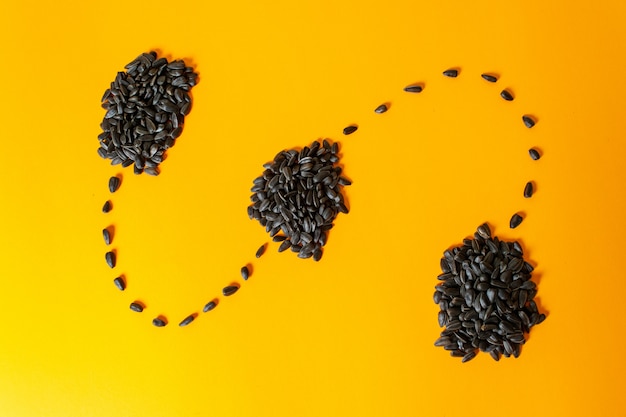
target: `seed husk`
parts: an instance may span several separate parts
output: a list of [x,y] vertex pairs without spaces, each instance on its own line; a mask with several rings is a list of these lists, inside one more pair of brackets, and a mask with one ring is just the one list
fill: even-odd
[[485,239],[489,239],[491,236],[491,232],[489,226],[485,223],[478,227],[477,231],[480,236]]
[[267,246],[268,245],[264,244],[260,246],[256,252],[255,256],[257,257],[255,258],[260,258],[265,252]]
[[114,268],[116,265],[116,256],[115,252],[110,251],[105,254],[105,259],[107,264],[110,268]]
[[384,113],[388,110],[388,106],[385,104],[382,104],[375,108],[375,113],[380,114]]
[[184,327],[188,325],[192,322],[193,322],[196,317],[196,314],[191,314],[182,320],[179,324],[180,327]]
[[491,83],[494,83],[498,81],[498,79],[495,75],[484,73],[480,75],[483,79]]
[[142,171],[145,173],[152,176],[158,176],[160,172],[157,167],[147,167]]
[[103,237],[106,245],[110,245],[111,243],[111,235],[108,229],[106,228],[102,230]]
[[126,287],[126,284],[124,278],[120,276],[121,277],[118,277],[113,280],[114,284],[120,291],[124,291]]
[[112,204],[110,200],[107,200],[104,204],[102,210],[103,213],[107,213],[111,211],[112,207]]
[[119,188],[121,183],[120,179],[117,177],[110,177],[108,185],[110,193],[111,192],[112,193],[116,192]]
[[158,317],[153,319],[152,324],[156,327],[164,327],[167,325],[167,321],[165,318],[161,317]]
[[522,223],[523,219],[523,217],[518,213],[516,213],[511,217],[510,222],[510,228],[513,229],[517,227]]
[[533,186],[532,182],[527,182],[524,189],[524,196],[525,198],[529,198],[532,197],[533,193]]
[[241,275],[244,280],[247,280],[249,277],[249,270],[247,266],[243,266],[241,269]]
[[452,78],[456,78],[458,76],[459,72],[457,69],[447,69],[449,70],[445,70],[443,73],[444,76]]
[[464,355],[462,359],[462,363],[468,362],[469,361],[473,359],[476,355],[476,351],[472,350]]
[[203,311],[204,313],[208,312],[212,310],[217,306],[217,302],[214,300],[209,302],[204,306]]
[[240,286],[235,285],[231,285],[223,288],[222,292],[224,296],[230,296],[234,294],[238,291],[239,287]]
[[513,101],[514,99],[513,95],[512,94],[509,90],[505,89],[501,91],[500,96],[506,101]]
[[141,312],[145,309],[144,308],[143,304],[137,301],[130,303],[130,309],[135,312]]
[[353,125],[349,125],[343,129],[343,134],[345,135],[349,135],[357,131],[358,127],[359,126]]
[[523,115],[522,118],[524,125],[528,128],[533,128],[536,123],[536,121],[532,117],[528,115]]
[[423,89],[422,85],[411,85],[404,87],[404,89],[405,92],[415,93],[419,93],[423,91]]
[[536,160],[540,159],[541,155],[537,149],[533,148],[532,148],[528,151],[531,158],[531,159]]
[[282,242],[278,249],[278,252],[282,252],[290,248],[291,246],[291,242],[288,240],[286,240]]

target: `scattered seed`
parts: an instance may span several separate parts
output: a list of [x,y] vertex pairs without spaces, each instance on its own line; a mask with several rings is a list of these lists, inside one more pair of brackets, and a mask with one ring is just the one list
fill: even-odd
[[259,247],[259,248],[256,252],[255,256],[257,257],[255,258],[259,258],[265,253],[266,247],[268,245],[264,244]]
[[513,229],[517,227],[522,223],[523,219],[523,218],[520,214],[516,213],[511,217],[510,222],[510,228]]
[[106,245],[110,245],[111,243],[111,235],[108,229],[106,228],[102,230],[104,240]]
[[523,115],[522,118],[524,125],[528,128],[532,128],[535,124],[536,123],[534,119],[531,116],[527,115]]
[[114,268],[116,265],[116,256],[114,252],[110,251],[105,254],[105,259],[107,264],[110,268]]
[[144,310],[144,306],[139,302],[135,301],[130,304],[130,309],[135,312],[141,312]]
[[222,292],[224,296],[229,296],[234,294],[238,291],[239,287],[240,286],[235,285],[231,285],[223,288]]
[[343,134],[345,135],[349,135],[355,132],[358,128],[359,127],[355,125],[351,125],[346,127],[343,129]]
[[107,213],[111,211],[112,207],[111,201],[109,200],[107,200],[104,204],[102,210],[103,213]]
[[211,301],[205,305],[203,309],[203,312],[208,312],[212,310],[217,306],[217,302],[215,301]]
[[456,69],[449,69],[443,72],[443,74],[444,76],[452,78],[456,78],[458,75],[459,71]]
[[540,159],[541,155],[540,155],[539,151],[533,148],[532,148],[530,149],[529,150],[529,154],[531,158],[531,159],[536,160]]
[[385,104],[382,104],[375,108],[375,113],[380,114],[385,113],[388,109],[387,105]]
[[184,327],[193,322],[196,316],[195,314],[191,314],[181,321],[179,324],[180,327]]
[[494,75],[483,73],[485,74],[481,74],[481,77],[485,80],[491,83],[494,83],[498,81],[498,78]]
[[473,350],[464,355],[462,359],[462,363],[467,362],[473,359],[476,355],[476,352],[477,351]]
[[411,85],[404,87],[404,89],[405,92],[415,93],[419,93],[423,91],[423,87],[420,85]]
[[165,327],[167,324],[166,318],[158,317],[153,319],[152,324],[156,327]]
[[533,186],[532,182],[527,182],[524,189],[524,196],[525,198],[529,198],[532,197],[533,193]]
[[120,179],[117,177],[110,177],[108,185],[109,189],[110,192],[113,193],[117,191],[118,190],[121,183]]
[[500,94],[503,99],[507,101],[513,101],[514,99],[514,98],[510,91],[506,89],[503,89]]
[[247,266],[243,266],[241,269],[241,275],[244,280],[247,280],[249,277],[249,270]]
[[126,284],[124,278],[120,276],[121,277],[118,277],[113,280],[114,284],[120,291],[124,291],[126,287]]

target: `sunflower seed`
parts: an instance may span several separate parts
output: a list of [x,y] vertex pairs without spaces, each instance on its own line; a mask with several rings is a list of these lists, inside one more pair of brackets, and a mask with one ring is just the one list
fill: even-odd
[[518,213],[516,213],[511,217],[510,222],[510,228],[513,229],[517,227],[522,223],[523,219],[523,217]]
[[493,83],[497,82],[498,78],[495,75],[483,73],[481,76],[483,79],[489,82]]
[[533,193],[533,186],[532,182],[527,182],[524,189],[524,196],[525,198],[529,198],[532,197]]
[[247,266],[245,266],[241,268],[241,275],[244,280],[247,280],[249,277],[249,270]]
[[158,317],[153,319],[152,324],[156,327],[165,327],[167,324],[167,320],[163,317]]
[[456,78],[458,75],[459,71],[456,69],[449,69],[443,72],[443,74],[444,76],[452,78]]
[[536,160],[540,159],[541,156],[538,150],[534,148],[530,148],[532,149],[529,149],[529,154],[531,158],[531,159]]
[[208,312],[212,310],[217,306],[217,302],[214,300],[206,304],[203,309],[203,312]]
[[111,243],[111,235],[108,229],[106,228],[102,230],[103,237],[106,245],[110,245]]
[[196,317],[196,314],[191,314],[181,321],[179,324],[180,327],[184,327],[193,322]]
[[404,87],[404,89],[405,92],[415,93],[419,93],[423,91],[423,89],[422,85],[411,85]]
[[489,227],[485,222],[484,224],[478,227],[477,231],[480,236],[485,239],[489,239],[491,236],[491,232]]
[[462,361],[463,363],[472,360],[476,355],[476,351],[470,351],[463,356]]
[[375,108],[375,113],[380,114],[384,113],[388,110],[388,106],[385,104],[382,104]]
[[130,309],[135,312],[142,312],[144,309],[144,307],[142,303],[135,301],[130,304]]
[[257,257],[255,258],[259,258],[265,253],[266,247],[268,245],[264,244],[260,246],[256,252],[255,256]]
[[223,288],[222,292],[224,296],[229,296],[234,294],[238,291],[239,287],[240,286],[235,285],[231,285]]
[[290,248],[291,246],[291,242],[288,240],[284,240],[281,244],[278,249],[278,252],[282,252]]
[[346,127],[343,129],[343,134],[345,135],[349,135],[355,132],[358,128],[359,127],[355,125],[351,125]]
[[503,89],[500,94],[503,99],[507,101],[513,101],[514,99],[514,98],[510,91],[506,89]]
[[523,115],[522,118],[524,125],[528,128],[533,128],[536,123],[536,121],[532,117],[528,115]]
[[116,256],[114,252],[110,251],[105,254],[105,259],[107,264],[110,268],[114,268],[116,265]]
[[158,176],[160,172],[159,172],[158,168],[148,167],[142,171],[149,175],[154,176]]
[[108,183],[109,191],[112,193],[116,192],[118,190],[121,183],[120,179],[117,177],[111,177],[109,180],[109,185]]
[[109,200],[104,203],[102,210],[103,213],[107,213],[111,211],[112,207],[112,205],[110,200]]
[[124,291],[126,287],[126,284],[124,278],[122,276],[115,278],[113,281],[115,285],[120,291]]

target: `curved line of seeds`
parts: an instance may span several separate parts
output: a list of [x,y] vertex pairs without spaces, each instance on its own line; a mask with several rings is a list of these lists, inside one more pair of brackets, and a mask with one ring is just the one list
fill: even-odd
[[[109,191],[114,194],[119,188],[122,182],[117,175],[109,179]],[[232,283],[222,289],[223,296],[227,297],[236,293],[241,287],[237,284]],[[511,218],[509,223],[511,230],[517,227],[523,222],[522,213],[516,212]],[[422,93],[424,86],[423,82],[404,87],[404,91],[408,93]],[[537,121],[535,117],[525,113],[522,117],[523,124],[529,129],[535,126]],[[116,251],[108,251],[105,255],[105,259],[109,267],[113,269],[116,265]],[[126,279],[124,275],[120,275],[113,280],[114,284],[120,291],[124,291],[126,287]],[[104,241],[107,246],[112,243],[113,233],[110,226],[102,230]],[[160,315],[152,320],[152,324],[157,327],[165,327],[168,323],[166,316]],[[216,308],[219,302],[219,298],[215,297],[204,306],[202,311],[206,313]],[[145,304],[137,300],[130,303],[130,309],[135,312],[142,312],[145,308]],[[199,316],[195,312],[185,317],[178,325],[184,327],[191,323]],[[533,184],[530,180],[525,186],[523,194],[526,199],[532,197],[534,189]],[[511,91],[504,88],[500,93],[501,98],[506,101],[513,101],[514,97]],[[344,128],[342,132],[346,136],[355,133],[359,127],[355,123]],[[452,68],[442,72],[445,77],[456,78],[459,74],[459,69]],[[251,275],[249,263],[241,268],[240,273],[243,279],[247,280]],[[480,76],[489,83],[496,83],[498,79],[497,75],[485,73]],[[534,160],[540,159],[541,154],[535,147],[528,150],[530,157]],[[382,104],[374,109],[374,113],[381,114],[387,112],[389,108],[387,104]],[[263,243],[254,255],[259,259],[267,249],[267,243]],[[112,206],[111,201],[107,200],[102,209],[103,213],[111,212]],[[274,238],[274,242],[280,242],[285,239]],[[473,358],[475,354],[470,358],[463,358],[464,362]]]

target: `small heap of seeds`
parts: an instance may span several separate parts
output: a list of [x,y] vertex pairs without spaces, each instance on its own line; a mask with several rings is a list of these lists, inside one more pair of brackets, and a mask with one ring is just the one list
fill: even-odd
[[251,219],[256,219],[276,241],[281,241],[279,253],[289,248],[301,258],[311,258],[319,262],[322,256],[322,247],[327,243],[327,233],[333,226],[333,222],[339,212],[348,213],[342,193],[342,187],[352,183],[342,175],[342,168],[335,165],[339,160],[338,151],[338,143],[331,144],[327,139],[322,142],[316,141],[299,151],[293,149],[279,152],[272,161],[264,165],[265,171],[253,183],[251,200],[253,204],[248,207],[248,214]]
[[542,322],[546,316],[540,313],[534,299],[537,292],[536,284],[531,279],[532,265],[524,261],[522,248],[518,242],[504,242],[492,237],[488,226],[484,224],[478,228],[473,239],[464,239],[463,245],[445,251],[441,263],[442,274],[437,277],[442,282],[436,286],[433,301],[441,306],[438,316],[439,326],[446,327],[434,344],[450,351],[453,357],[462,357],[463,362],[473,359],[479,350],[490,354],[494,360],[498,361],[501,355],[518,357],[525,342],[525,335],[533,326]]
[[165,58],[157,58],[156,52],[143,53],[125,67],[128,72],[119,72],[102,97],[102,107],[107,111],[101,126],[103,131],[98,137],[100,144],[98,154],[104,159],[110,159],[112,165],[122,164],[123,168],[134,164],[134,171],[137,175],[143,172],[152,175],[158,175],[158,165],[163,161],[165,151],[173,146],[176,139],[181,135],[185,116],[190,113],[192,101],[188,91],[198,82],[198,75],[180,59],[170,62]]

